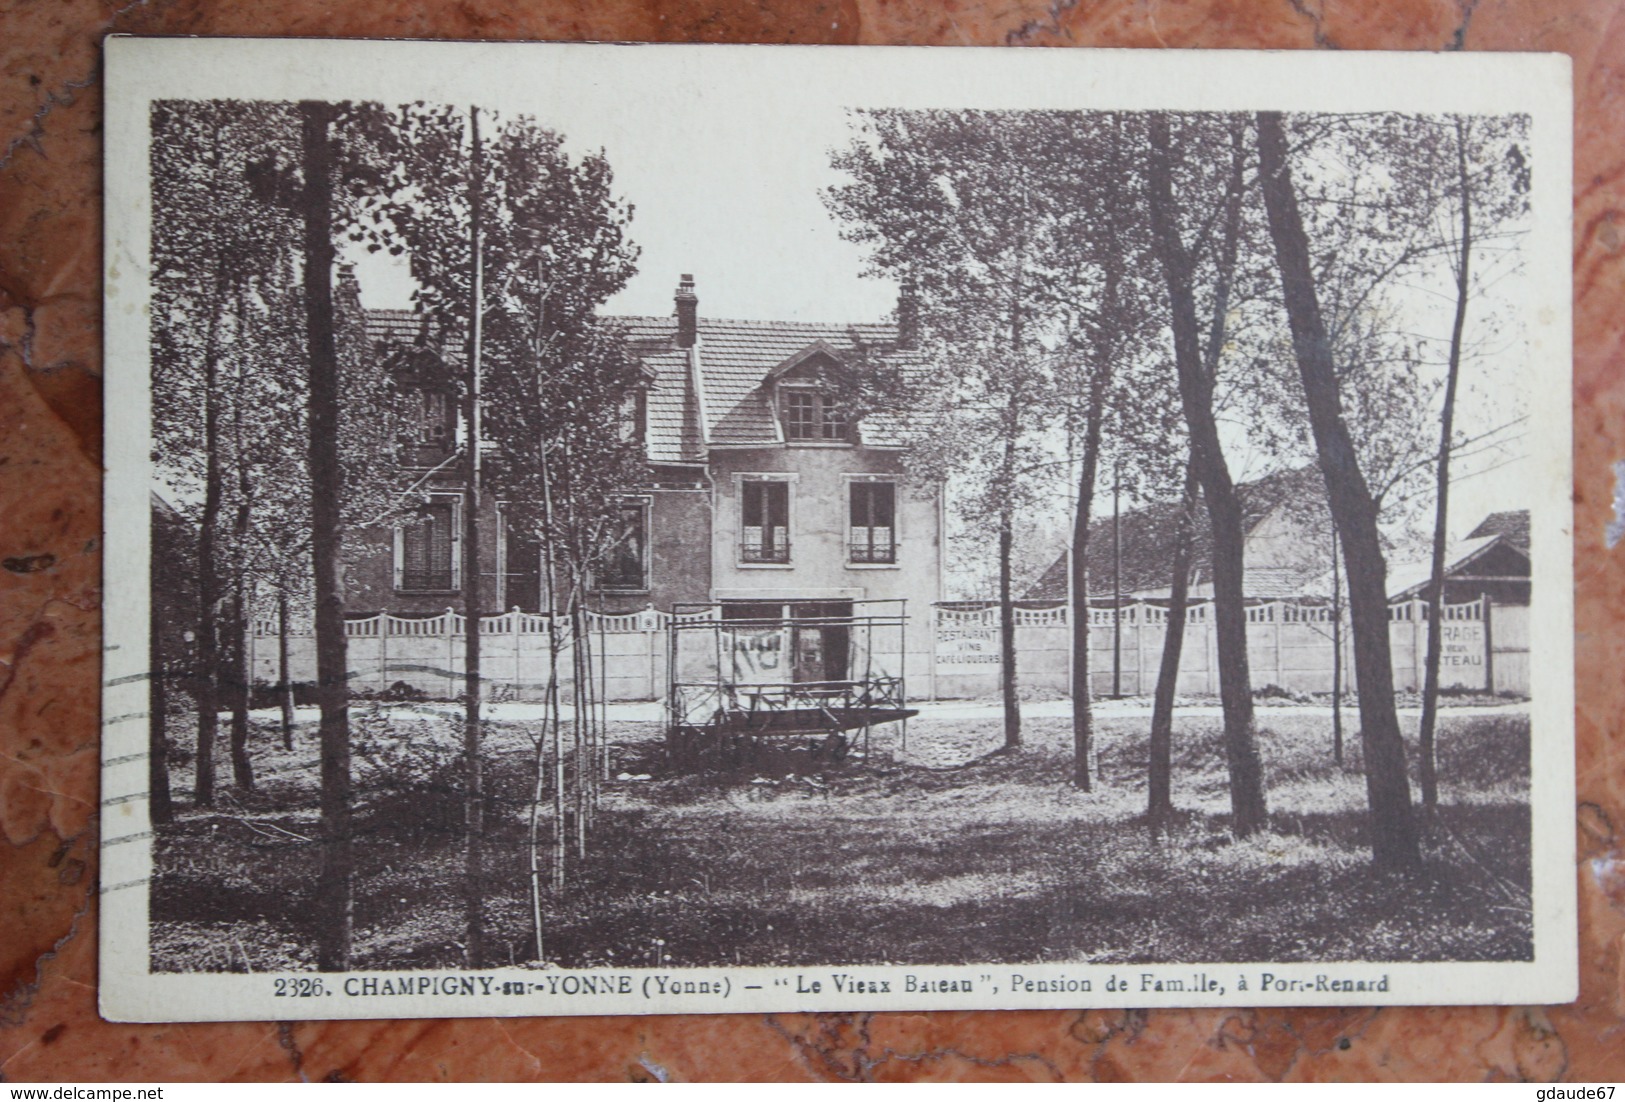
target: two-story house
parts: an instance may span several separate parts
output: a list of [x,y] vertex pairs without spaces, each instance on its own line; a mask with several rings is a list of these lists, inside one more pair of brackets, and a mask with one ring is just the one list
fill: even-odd
[[[941,598],[942,498],[940,487],[909,481],[894,424],[887,417],[851,418],[836,399],[829,380],[857,351],[897,345],[896,327],[704,318],[691,276],[682,277],[670,317],[621,317],[629,343],[644,365],[646,387],[630,415],[647,451],[648,480],[623,500],[624,539],[596,578],[591,604],[611,613],[670,608],[679,603],[718,602],[727,617],[850,615],[854,600],[907,599],[909,672],[922,686],[930,664],[930,606]],[[412,489],[422,500],[410,522],[370,534],[370,552],[356,556],[348,572],[348,603],[353,612],[435,613],[457,603],[468,564],[461,550],[462,475],[455,404],[445,380],[460,367],[461,349],[441,347],[409,311],[371,311],[368,329],[381,355],[390,356],[416,417],[409,442]],[[543,603],[542,554],[534,538],[506,521],[501,501],[489,501],[482,516],[479,567],[489,610],[538,610]],[[825,633],[817,653],[798,657],[796,680],[844,678],[845,645],[839,633]]]

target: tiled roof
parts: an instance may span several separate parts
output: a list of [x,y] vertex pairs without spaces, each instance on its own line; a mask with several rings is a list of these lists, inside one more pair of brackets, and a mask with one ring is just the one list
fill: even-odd
[[[1158,502],[1120,514],[1121,589],[1126,594],[1166,596],[1171,589],[1171,568],[1179,511],[1179,502]],[[1278,506],[1291,501],[1324,502],[1324,483],[1314,465],[1276,472],[1236,487],[1242,504],[1244,530],[1250,533]],[[1091,585],[1095,595],[1107,594],[1113,587],[1113,519],[1108,510],[1102,517],[1098,498],[1090,529]],[[1285,567],[1257,567],[1246,570],[1246,596],[1267,599],[1303,594],[1308,575]],[[1195,503],[1192,564],[1198,583],[1192,587],[1192,596],[1211,591],[1211,559],[1212,539],[1206,508],[1199,496]],[[1065,549],[1023,595],[1032,599],[1064,599],[1067,593],[1067,555]]]
[[368,309],[364,311],[366,336],[369,346],[386,354],[393,350],[425,346],[431,349],[451,367],[463,363],[463,349],[457,341],[448,350],[439,334],[430,332],[427,322],[418,311],[410,309]]
[[1493,513],[1484,519],[1469,535],[1469,539],[1492,535],[1503,535],[1514,545],[1527,551],[1530,546],[1530,514],[1528,510],[1513,510]]
[[[749,321],[700,317],[697,343],[692,353],[698,363],[699,390],[696,394],[689,350],[675,348],[676,319],[672,316],[615,316],[604,319],[621,327],[632,351],[655,373],[647,397],[648,454],[654,462],[702,462],[706,444],[772,444],[780,441],[769,388],[762,385],[771,370],[810,345],[822,342],[838,352],[855,348],[854,341],[881,345],[895,341],[896,328],[888,324],[843,325],[838,323]],[[367,310],[367,337],[374,347],[409,347],[429,342],[419,315],[411,310]],[[874,443],[895,429],[895,419],[875,414],[862,428],[866,442]],[[451,348],[445,357],[454,364],[460,350]]]
[[[1467,569],[1487,557],[1496,567],[1522,563],[1522,573],[1527,573],[1528,548],[1526,543],[1520,546],[1509,533],[1492,531],[1481,535],[1481,531],[1495,517],[1516,515],[1504,513],[1494,515],[1478,526],[1468,538],[1450,546],[1446,550],[1444,572],[1447,579],[1457,576],[1469,578],[1476,572]],[[1387,585],[1391,600],[1423,596],[1430,588],[1432,577],[1431,558],[1390,565],[1387,575]],[[1511,549],[1489,556],[1498,545]]]
[[643,362],[655,370],[656,375],[647,392],[646,440],[649,460],[657,462],[697,462],[703,460],[704,450],[699,428],[699,407],[689,381],[688,353],[682,349],[645,355]]
[[426,323],[417,311],[409,309],[367,309],[365,313],[365,329],[368,341],[372,346],[409,347],[421,343],[425,336]]
[[839,351],[854,348],[854,340],[877,344],[895,341],[895,327],[887,324],[844,325],[835,323],[754,321],[700,317],[698,321],[698,340],[693,352],[698,364],[700,395],[693,395],[688,352],[671,348],[676,326],[674,317],[629,316],[610,319],[622,323],[632,346],[658,374],[649,400],[649,442],[651,459],[701,459],[700,409],[704,410],[708,444],[772,444],[780,441],[769,389],[762,385],[771,369],[818,341]]
[[642,353],[671,348],[674,339],[676,322],[675,317],[619,315],[605,319],[620,326],[634,352]]

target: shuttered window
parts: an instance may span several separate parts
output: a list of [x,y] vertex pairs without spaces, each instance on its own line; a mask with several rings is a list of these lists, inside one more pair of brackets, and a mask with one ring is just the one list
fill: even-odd
[[890,564],[896,562],[895,517],[895,484],[888,482],[855,482],[849,485],[849,513],[850,529],[849,562],[861,564]]
[[401,536],[402,548],[399,588],[404,591],[450,591],[458,588],[455,577],[454,548],[455,509],[451,503],[435,502],[420,507],[416,518],[403,527]]

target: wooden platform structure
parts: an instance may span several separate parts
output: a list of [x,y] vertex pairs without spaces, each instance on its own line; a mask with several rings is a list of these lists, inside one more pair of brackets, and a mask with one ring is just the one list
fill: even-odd
[[726,768],[750,763],[770,741],[782,747],[804,745],[817,759],[843,761],[858,739],[867,758],[870,731],[880,724],[905,722],[918,711],[907,707],[903,672],[905,601],[854,601],[782,604],[780,615],[767,615],[763,604],[723,603],[675,606],[668,634],[668,759],[675,770]]

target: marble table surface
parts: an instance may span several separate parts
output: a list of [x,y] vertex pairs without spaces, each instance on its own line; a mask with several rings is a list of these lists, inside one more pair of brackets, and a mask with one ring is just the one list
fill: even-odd
[[[1604,549],[1615,461],[1625,457],[1625,380],[1618,365],[1625,328],[1625,21],[1619,0],[1186,0],[674,0],[352,0],[274,0],[252,5],[215,0],[0,0],[0,1080],[260,1079],[1309,1080],[1346,1079],[1589,1080],[1625,1078],[1625,753],[1617,719],[1625,689],[1625,552]],[[100,464],[100,40],[112,31],[138,33],[888,44],[1561,51],[1573,57],[1575,82],[1575,546],[1578,667],[1578,804],[1581,994],[1572,1006],[1307,1010],[1074,1011],[119,1026],[99,1020],[95,1000]]]

